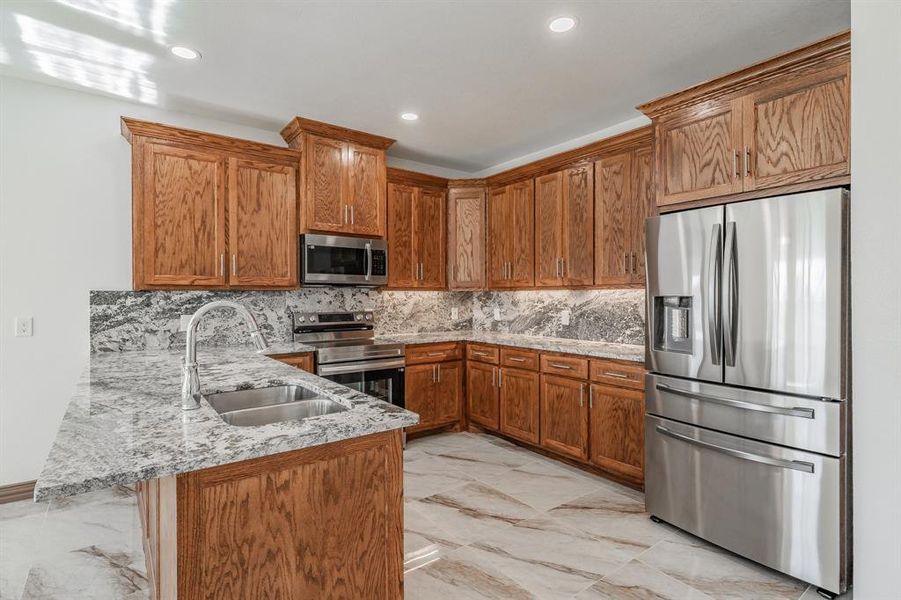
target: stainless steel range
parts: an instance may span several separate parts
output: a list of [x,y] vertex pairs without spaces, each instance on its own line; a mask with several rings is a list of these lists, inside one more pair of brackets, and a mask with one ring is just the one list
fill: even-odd
[[374,340],[374,315],[371,311],[353,312],[293,313],[293,337],[295,341],[307,344],[315,347],[317,375],[401,407],[404,407],[404,344],[378,341]]

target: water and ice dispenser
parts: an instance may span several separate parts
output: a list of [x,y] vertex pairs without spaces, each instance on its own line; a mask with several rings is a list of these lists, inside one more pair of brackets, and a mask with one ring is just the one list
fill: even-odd
[[654,350],[659,351],[692,354],[692,296],[655,296],[653,300],[653,318],[654,322],[653,341]]

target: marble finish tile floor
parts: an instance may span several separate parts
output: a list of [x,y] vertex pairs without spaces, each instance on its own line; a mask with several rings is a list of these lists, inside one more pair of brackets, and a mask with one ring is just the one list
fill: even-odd
[[[754,599],[812,600],[818,597],[806,584],[752,563],[673,528],[649,521],[640,493],[531,452],[496,437],[471,433],[448,433],[410,441],[405,452],[405,587],[407,599],[540,599],[554,600],[667,599],[671,600]],[[27,501],[0,505],[0,600],[145,600],[148,594],[136,501],[132,489],[121,486],[37,505]]]

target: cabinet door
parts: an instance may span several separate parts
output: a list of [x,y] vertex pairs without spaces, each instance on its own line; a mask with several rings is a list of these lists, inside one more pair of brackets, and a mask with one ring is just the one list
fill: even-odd
[[505,187],[491,190],[488,199],[488,236],[489,258],[488,283],[490,287],[499,288],[511,286],[507,276],[507,267],[511,252],[512,242],[512,236],[510,231],[512,214],[510,200],[509,188]]
[[435,423],[451,423],[460,421],[462,410],[463,372],[463,361],[456,361],[436,364],[436,379],[434,403]]
[[226,202],[225,192],[226,162],[223,154],[147,142],[143,145],[141,215],[137,224],[141,227],[140,236],[142,248],[135,251],[141,262],[142,276],[135,275],[135,287],[172,286],[218,287],[226,284],[225,264],[226,242],[225,222]]
[[742,137],[741,99],[705,103],[702,109],[692,108],[658,122],[655,127],[657,176],[656,205],[665,205],[725,195],[742,191],[742,182],[739,169],[739,153]]
[[643,480],[644,426],[644,395],[642,391],[592,384],[590,398],[591,407],[590,411],[591,441],[590,458],[591,462],[602,468],[637,481]]
[[629,151],[599,160],[595,163],[596,175],[596,210],[595,233],[597,237],[595,247],[595,283],[599,285],[622,284],[631,282],[631,240],[632,232],[629,214],[629,210],[632,204],[632,155]]
[[484,288],[486,283],[485,272],[486,246],[486,190],[480,187],[450,188],[448,194],[448,288],[453,289],[477,289]]
[[652,150],[649,146],[633,151],[632,158],[631,207],[629,211],[631,257],[631,283],[645,284],[645,220],[656,213],[653,188],[654,183],[653,168],[653,155]]
[[526,442],[537,444],[539,440],[539,374],[535,372],[510,368],[500,368],[500,395],[499,399],[500,409],[500,428],[501,432]]
[[306,183],[304,229],[336,232],[340,233],[349,231],[346,201],[346,174],[345,164],[346,144],[339,141],[308,134],[305,139],[304,155]]
[[583,381],[550,375],[541,375],[541,407],[540,444],[549,450],[578,459],[586,459],[588,455],[588,398],[587,383]]
[[850,64],[844,64],[802,76],[792,75],[768,84],[762,89],[744,97],[743,107],[745,156],[742,162],[745,191],[845,175],[850,172]]
[[467,411],[469,420],[489,429],[499,430],[499,411],[497,379],[497,367],[477,362],[468,361],[466,365],[466,377]]
[[445,219],[446,211],[444,190],[429,188],[421,188],[419,193],[414,198],[413,224],[414,256],[414,264],[418,262],[420,271],[419,287],[434,289],[440,289],[444,287],[446,274],[445,263]]
[[557,172],[535,178],[535,285],[540,286],[559,286],[563,284],[563,235],[564,223],[563,190],[564,172]]
[[591,285],[594,281],[594,199],[593,168],[591,164],[568,169],[563,172],[563,187],[562,204],[564,217],[563,222],[563,242],[564,248],[562,268],[565,284],[569,286]]
[[435,424],[435,404],[434,400],[435,382],[435,373],[434,364],[419,364],[405,367],[404,396],[405,408],[420,415],[420,423],[415,426],[408,428],[408,431],[416,431],[428,428]]
[[384,154],[381,150],[355,145],[349,145],[347,152],[348,194],[347,202],[349,209],[350,231],[357,234],[383,237],[385,206],[384,194],[386,171],[384,163]]
[[290,287],[298,285],[297,215],[296,168],[288,165],[233,158],[229,159],[228,213],[230,264],[229,284],[235,286]]
[[512,219],[508,226],[512,228],[512,238],[509,273],[511,284],[516,287],[526,287],[534,285],[534,192],[533,180],[510,185],[510,200]]
[[409,288],[415,286],[417,282],[417,272],[414,262],[413,239],[413,213],[414,197],[417,192],[416,188],[404,185],[389,183],[387,187],[388,200],[387,205],[387,213],[388,279],[389,287]]

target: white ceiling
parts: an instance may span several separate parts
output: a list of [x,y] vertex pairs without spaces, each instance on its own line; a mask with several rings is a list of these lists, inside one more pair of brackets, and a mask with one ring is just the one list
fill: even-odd
[[[62,0],[39,2],[4,1],[0,6],[0,72],[85,88],[162,106],[276,130],[296,114],[396,138],[390,156],[471,174],[485,174],[515,163],[517,158],[600,131],[638,116],[635,105],[850,27],[849,0],[520,1],[312,1]],[[563,14],[577,16],[578,26],[567,34],[552,34],[546,26],[550,18]],[[175,59],[166,48],[175,43],[200,49],[204,58],[195,63]],[[402,111],[417,111],[422,119],[409,124],[398,117]]]

